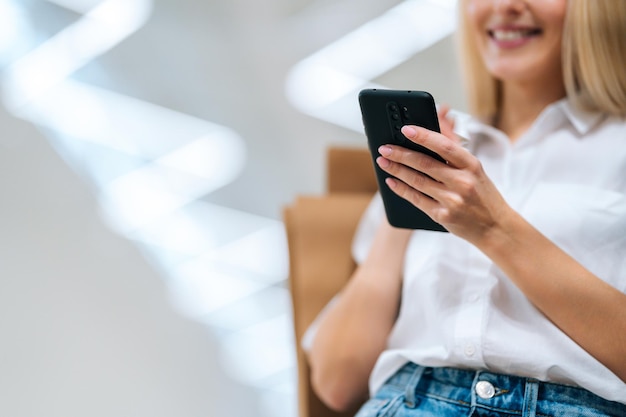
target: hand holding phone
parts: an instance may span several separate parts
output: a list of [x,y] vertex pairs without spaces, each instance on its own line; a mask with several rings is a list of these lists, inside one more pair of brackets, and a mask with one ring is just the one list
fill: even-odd
[[378,185],[383,201],[388,221],[392,226],[401,228],[418,229],[446,232],[445,228],[433,220],[426,214],[410,203],[393,192],[384,181],[389,175],[377,166],[375,160],[379,156],[378,149],[381,145],[390,144],[402,146],[412,150],[426,154],[444,163],[444,159],[434,152],[407,139],[401,132],[402,125],[416,125],[433,131],[440,132],[438,117],[433,97],[429,93],[422,91],[400,90],[366,89],[359,93],[359,101],[366,135],[375,170]]

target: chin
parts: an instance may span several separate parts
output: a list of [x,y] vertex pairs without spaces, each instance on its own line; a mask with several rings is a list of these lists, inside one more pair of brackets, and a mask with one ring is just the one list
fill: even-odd
[[491,65],[487,65],[488,72],[495,78],[501,81],[521,81],[535,78],[536,75],[540,75],[544,73],[540,71],[540,74],[536,74],[538,66],[530,64],[527,59],[520,62],[509,62],[505,64]]

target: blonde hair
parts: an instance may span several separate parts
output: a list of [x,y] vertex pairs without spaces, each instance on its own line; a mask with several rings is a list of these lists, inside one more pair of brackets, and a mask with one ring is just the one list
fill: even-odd
[[[626,115],[626,0],[569,0],[565,21],[563,36],[562,57],[564,82],[567,95],[573,103],[583,109],[624,116]],[[478,117],[489,120],[495,117],[499,109],[501,82],[490,75],[482,60],[475,41],[470,34],[465,10],[467,0],[462,0],[460,8],[458,44],[469,108],[472,113]]]
[[567,94],[577,105],[584,109],[622,115],[626,115],[626,2],[622,0],[570,0],[564,32],[563,47],[563,72]]

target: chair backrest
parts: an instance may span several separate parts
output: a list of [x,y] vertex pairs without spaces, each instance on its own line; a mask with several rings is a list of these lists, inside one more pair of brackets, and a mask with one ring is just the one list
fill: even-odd
[[371,158],[366,149],[333,147],[327,152],[327,194],[320,196],[298,196],[292,205],[285,207],[283,214],[288,241],[290,264],[289,282],[292,301],[298,368],[299,417],[341,417],[353,416],[356,410],[345,413],[337,413],[326,407],[313,392],[310,385],[308,365],[300,344],[303,334],[322,308],[347,282],[355,267],[351,254],[352,238],[361,215],[377,188]]

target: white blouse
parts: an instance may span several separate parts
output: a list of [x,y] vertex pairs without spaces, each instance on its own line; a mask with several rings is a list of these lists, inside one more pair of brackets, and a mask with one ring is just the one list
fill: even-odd
[[[407,251],[400,313],[388,340],[388,347],[380,356],[370,378],[370,392],[374,392],[408,360],[426,366],[447,366],[487,370],[583,387],[606,399],[626,403],[626,384],[573,341],[542,314],[491,260],[470,244],[452,234],[419,230],[413,233]],[[503,132],[470,118],[456,120],[458,133],[469,140],[468,147],[480,160],[486,172],[510,205],[546,236],[596,275],[622,292],[626,292],[626,120],[578,111],[565,99],[546,108],[525,135],[512,144]],[[358,263],[365,259],[377,226],[385,213],[378,194],[363,216],[353,243],[353,254]]]

